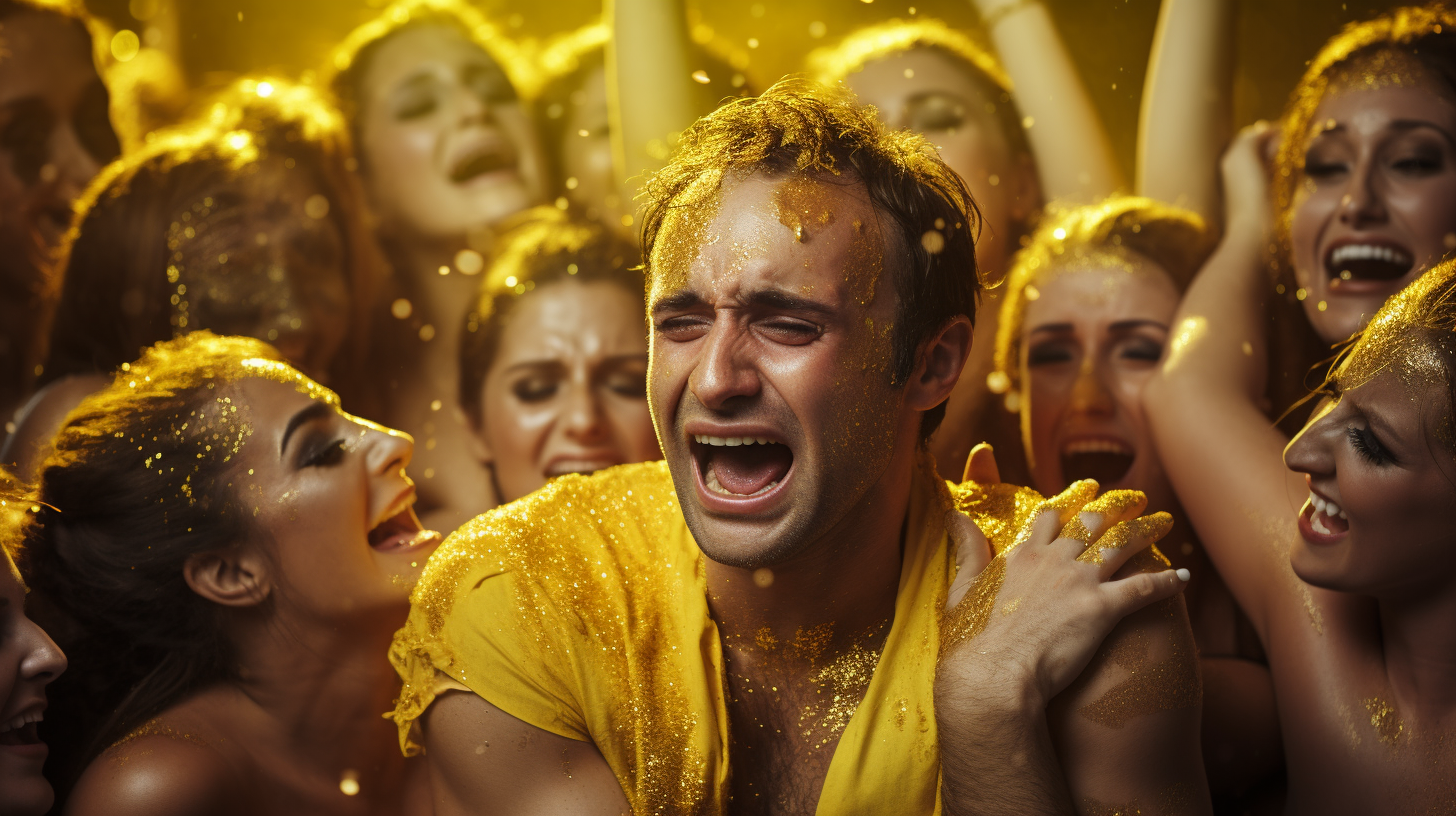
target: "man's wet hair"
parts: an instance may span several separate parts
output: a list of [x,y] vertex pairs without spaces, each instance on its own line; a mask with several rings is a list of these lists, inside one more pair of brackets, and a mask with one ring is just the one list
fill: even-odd
[[[648,182],[643,198],[643,257],[649,280],[654,279],[653,251],[669,212],[684,205],[683,194],[705,177],[762,173],[771,177],[799,173],[863,184],[877,213],[888,218],[896,228],[886,235],[885,255],[890,262],[898,302],[892,335],[891,382],[903,386],[914,370],[921,346],[959,315],[973,320],[980,288],[974,244],[982,220],[965,182],[939,158],[931,144],[921,135],[884,126],[871,107],[861,105],[845,90],[790,78],[774,85],[760,96],[731,101],[694,123],[683,135],[674,159]],[[924,415],[920,437],[927,438],[944,419],[944,402]]]

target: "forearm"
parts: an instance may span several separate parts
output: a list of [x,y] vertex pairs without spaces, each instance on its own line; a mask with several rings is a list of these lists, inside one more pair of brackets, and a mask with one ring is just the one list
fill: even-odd
[[1106,197],[1124,185],[1102,123],[1057,32],[1050,13],[1043,4],[1034,0],[976,0],[1000,59],[1013,84],[1017,105],[1029,126],[1025,132],[1036,160],[1045,198],[1090,201]]
[[1219,159],[1230,139],[1234,24],[1235,6],[1230,0],[1163,0],[1144,88],[1138,135],[1136,186],[1138,194],[1186,207],[1200,214],[1212,224],[1222,220],[1218,174]]
[[694,106],[685,5],[677,0],[606,0],[605,12],[613,31],[607,49],[607,70],[614,162],[620,180],[640,180],[663,166],[673,137],[693,122],[697,113]]
[[1045,706],[1031,699],[1003,694],[981,695],[958,693],[950,688],[1000,689],[1012,684],[967,679],[956,683],[942,677],[937,684],[936,715],[941,764],[943,813],[947,816],[968,816],[972,814],[1075,814],[1071,798],[1055,755],[1047,723]]

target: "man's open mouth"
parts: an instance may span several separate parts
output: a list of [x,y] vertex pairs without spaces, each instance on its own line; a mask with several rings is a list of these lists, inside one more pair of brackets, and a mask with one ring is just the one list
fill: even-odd
[[450,174],[450,179],[453,183],[462,184],[489,173],[505,170],[516,170],[516,161],[514,156],[503,150],[491,147],[483,147],[468,153],[455,163]]
[[1127,475],[1136,457],[1136,451],[1132,446],[1118,439],[1107,437],[1071,440],[1064,444],[1060,455],[1063,479],[1068,484],[1084,479],[1094,479],[1105,489],[1117,483]]
[[709,492],[727,499],[745,499],[765,494],[781,483],[791,470],[793,463],[793,454],[788,445],[768,438],[742,436],[722,437],[698,434],[693,436],[691,447],[703,484]]
[[1378,243],[1346,243],[1335,246],[1327,254],[1325,263],[1331,290],[1337,292],[1341,285],[1351,282],[1387,282],[1399,280],[1409,273],[1414,263],[1411,252],[1396,244],[1382,242]]
[[368,533],[368,541],[371,548],[381,552],[394,552],[412,549],[441,541],[441,535],[436,531],[424,529],[418,519],[411,504],[399,512],[385,519]]

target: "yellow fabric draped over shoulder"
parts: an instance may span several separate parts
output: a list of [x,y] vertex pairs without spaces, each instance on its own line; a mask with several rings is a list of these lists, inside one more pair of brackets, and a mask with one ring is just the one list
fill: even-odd
[[[561,736],[594,742],[612,768],[635,814],[721,814],[727,812],[728,725],[719,634],[707,607],[702,557],[681,515],[666,464],[660,462],[618,467],[587,477],[565,476],[529,497],[482,515],[451,536],[432,557],[414,594],[409,621],[396,635],[390,658],[405,682],[393,716],[406,753],[417,752],[409,731],[442,687],[464,687],[520,720]],[[948,486],[921,467],[914,482],[894,621],[865,696],[842,733],[825,779],[817,812],[821,816],[871,812],[939,813],[939,768],[933,704],[933,684],[945,594],[955,570],[943,514],[951,503],[970,513],[1000,551],[1042,498],[1032,490],[1007,486]]]

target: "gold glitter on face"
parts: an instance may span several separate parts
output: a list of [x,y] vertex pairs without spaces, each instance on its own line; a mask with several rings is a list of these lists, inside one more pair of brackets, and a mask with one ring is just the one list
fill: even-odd
[[1397,709],[1392,705],[1380,697],[1371,697],[1362,701],[1364,707],[1369,715],[1369,722],[1381,743],[1393,748],[1399,744],[1404,732],[1404,724]]
[[825,196],[822,183],[802,172],[794,172],[775,189],[774,202],[779,222],[792,231],[796,240],[802,243],[810,240],[815,233],[834,222],[833,200]]
[[685,287],[692,267],[708,238],[708,230],[715,219],[721,202],[720,190],[724,175],[721,171],[703,173],[676,198],[665,219],[650,259],[649,305]]

